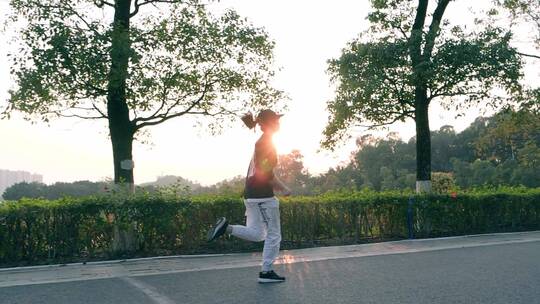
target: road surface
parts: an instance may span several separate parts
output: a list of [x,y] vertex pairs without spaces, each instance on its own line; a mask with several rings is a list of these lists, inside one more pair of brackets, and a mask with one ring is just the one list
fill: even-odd
[[0,271],[0,303],[58,303],[150,303],[154,304],[189,303],[413,303],[540,303],[540,232],[485,235],[437,239],[390,242],[386,243],[284,251],[275,271],[287,277],[287,282],[275,284],[257,284],[259,254],[241,254],[188,257],[184,256],[70,265],[4,269]]

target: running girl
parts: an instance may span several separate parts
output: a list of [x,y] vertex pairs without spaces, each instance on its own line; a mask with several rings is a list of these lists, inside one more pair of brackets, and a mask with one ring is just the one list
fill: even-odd
[[244,202],[246,209],[246,226],[236,225],[229,225],[227,219],[223,217],[219,219],[214,227],[208,233],[208,240],[212,241],[226,233],[245,240],[254,241],[264,241],[262,270],[259,274],[258,283],[284,282],[285,278],[276,274],[272,266],[279,253],[281,238],[279,203],[278,199],[274,196],[274,190],[279,191],[286,196],[290,195],[290,189],[281,182],[278,177],[274,175],[274,169],[277,164],[277,153],[272,141],[273,134],[279,131],[279,120],[281,116],[268,109],[260,112],[255,119],[250,113],[242,117],[243,122],[251,129],[259,125],[263,134],[256,143],[254,153],[250,163],[246,179],[244,194]]

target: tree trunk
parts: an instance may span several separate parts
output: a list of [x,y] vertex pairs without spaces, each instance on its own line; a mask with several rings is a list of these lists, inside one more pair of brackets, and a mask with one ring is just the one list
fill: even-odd
[[[109,127],[111,140],[113,151],[114,173],[114,181],[116,185],[126,186],[129,193],[134,193],[134,184],[132,150],[132,146],[135,130],[134,126],[129,116],[129,110],[126,99],[126,83],[128,75],[128,67],[131,51],[129,31],[130,12],[131,0],[115,0],[115,11],[113,25],[113,31],[111,37],[111,66],[108,78],[107,108],[109,120]],[[122,228],[115,221],[112,245],[113,251],[117,254],[135,251],[137,246],[135,231],[136,223],[132,223],[126,228]]]
[[113,151],[114,169],[114,182],[117,184],[126,184],[132,192],[134,188],[132,150],[132,145],[134,134],[134,127],[129,116],[129,109],[126,100],[126,82],[128,74],[128,66],[131,50],[129,32],[129,25],[131,0],[116,0],[113,26],[111,50],[111,68],[109,73],[108,94],[107,96],[108,106],[109,127]]
[[426,192],[431,192],[431,138],[429,125],[428,112],[429,105],[427,95],[427,91],[425,88],[417,87],[415,91],[415,112],[416,134],[417,138],[416,143],[417,177],[416,186],[417,193]]
[[132,153],[133,133],[130,128],[126,128],[122,119],[118,119],[115,121],[110,119],[109,126],[113,151],[114,173],[114,183],[125,185],[131,193],[134,189],[133,160]]

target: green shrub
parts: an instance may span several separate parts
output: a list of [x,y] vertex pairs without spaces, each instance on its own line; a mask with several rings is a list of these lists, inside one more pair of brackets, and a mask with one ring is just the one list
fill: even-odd
[[457,188],[455,182],[455,180],[452,173],[440,172],[433,172],[432,175],[432,190],[434,193],[441,194],[447,194],[453,191]]
[[[260,249],[263,244],[247,242],[230,237],[211,243],[206,243],[206,232],[218,216],[225,216],[233,223],[244,223],[244,206],[241,198],[226,196],[212,196],[178,197],[160,194],[129,197],[120,195],[79,198],[66,198],[52,201],[33,199],[6,202],[0,205],[0,266],[39,264],[156,255],[207,253],[240,251]],[[451,195],[416,196],[411,193],[389,192],[339,192],[310,197],[294,197],[282,199],[280,205],[283,240],[282,249],[309,246],[358,243],[376,240],[400,239],[407,237],[407,211],[409,197],[413,197],[414,231],[415,237],[430,237],[495,232],[519,231],[540,229],[540,189],[512,188],[478,189],[471,192]],[[133,252],[114,252],[112,248],[113,232],[115,225],[121,228],[134,227],[138,249]]]

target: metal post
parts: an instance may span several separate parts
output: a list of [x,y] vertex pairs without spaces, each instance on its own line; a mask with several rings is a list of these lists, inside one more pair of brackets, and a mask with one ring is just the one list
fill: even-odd
[[408,201],[407,216],[408,237],[410,239],[414,239],[413,228],[413,211],[412,207],[414,202],[414,198],[411,196]]

